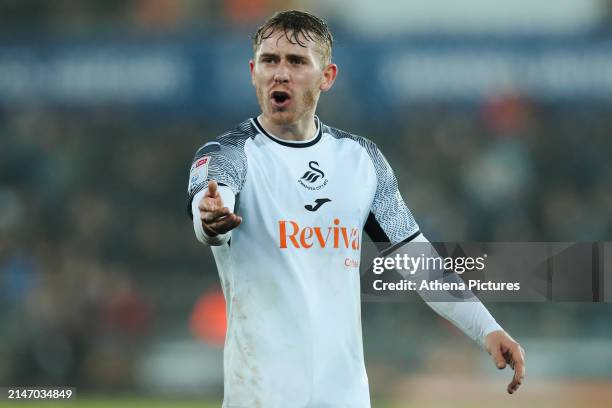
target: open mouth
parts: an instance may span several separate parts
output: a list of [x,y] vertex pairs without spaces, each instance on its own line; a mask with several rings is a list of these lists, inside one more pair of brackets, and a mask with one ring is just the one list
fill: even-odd
[[275,105],[282,106],[284,106],[288,104],[291,98],[289,94],[287,92],[281,91],[275,91],[271,93],[271,98]]

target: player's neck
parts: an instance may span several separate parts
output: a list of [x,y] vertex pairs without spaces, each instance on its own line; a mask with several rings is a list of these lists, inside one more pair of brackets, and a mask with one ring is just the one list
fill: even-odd
[[258,120],[266,132],[280,139],[290,141],[304,141],[312,139],[316,136],[317,126],[314,118],[314,114],[310,115],[303,119],[293,123],[287,124],[279,124],[274,122],[262,114],[258,116]]

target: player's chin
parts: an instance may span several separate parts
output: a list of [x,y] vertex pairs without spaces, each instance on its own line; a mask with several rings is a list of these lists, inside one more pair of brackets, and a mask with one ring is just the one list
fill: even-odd
[[293,112],[287,108],[272,107],[269,111],[269,114],[272,119],[277,122],[287,123],[291,123],[295,120],[295,116]]

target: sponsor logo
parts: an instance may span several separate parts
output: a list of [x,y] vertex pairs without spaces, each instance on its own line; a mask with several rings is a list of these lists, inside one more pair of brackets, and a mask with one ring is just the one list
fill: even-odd
[[313,212],[318,210],[322,205],[328,202],[330,202],[333,200],[326,198],[319,198],[315,200],[315,205],[308,204],[304,206],[306,210]]
[[314,247],[318,248],[347,249],[359,250],[360,246],[360,229],[341,225],[340,219],[336,218],[333,221],[333,225],[325,227],[315,226],[300,226],[297,221],[289,220],[283,220],[279,221],[279,247],[282,249],[292,248],[301,249],[308,249]]
[[208,165],[209,167],[211,156],[204,156],[194,162],[190,170],[190,177],[188,187],[188,193],[191,194],[200,184],[198,183],[205,181],[208,175]]
[[196,168],[198,168],[203,165],[207,164],[210,158],[211,157],[207,156],[200,159],[196,162]]
[[298,181],[299,184],[308,189],[314,191],[318,190],[324,187],[328,183],[328,179],[325,178],[325,174],[319,167],[319,163],[315,161],[311,161],[307,164],[310,170],[306,171],[302,177]]

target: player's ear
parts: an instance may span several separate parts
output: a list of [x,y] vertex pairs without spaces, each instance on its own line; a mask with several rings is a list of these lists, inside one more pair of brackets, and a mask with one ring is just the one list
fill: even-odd
[[338,72],[338,68],[336,64],[330,63],[323,70],[323,79],[319,89],[323,92],[328,91],[333,85],[337,76]]
[[254,71],[255,63],[253,59],[252,58],[249,62],[249,66],[251,75],[251,81],[254,86],[255,84],[254,75]]

